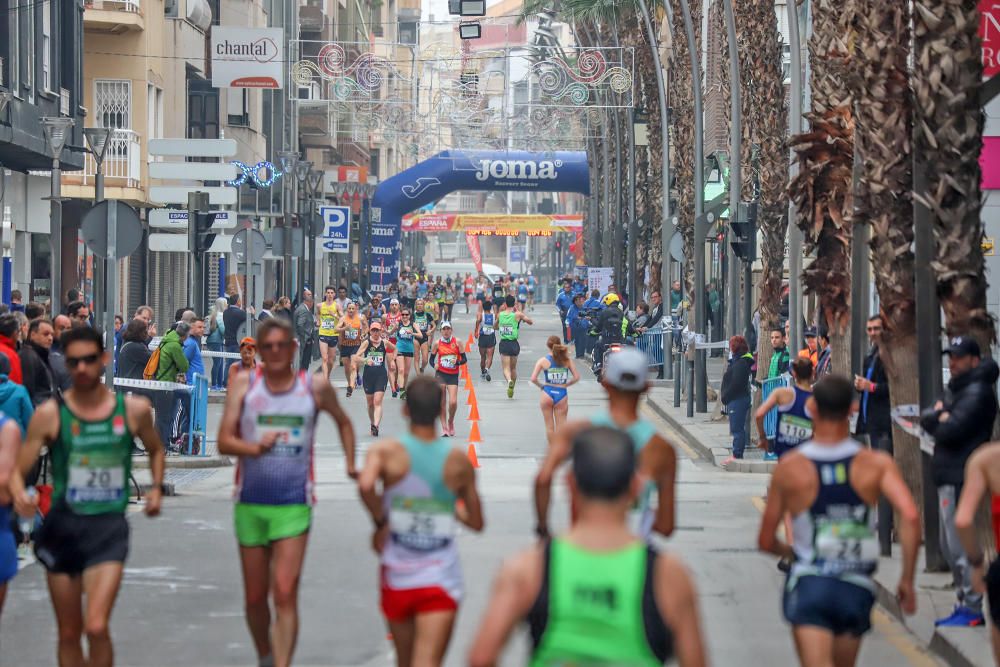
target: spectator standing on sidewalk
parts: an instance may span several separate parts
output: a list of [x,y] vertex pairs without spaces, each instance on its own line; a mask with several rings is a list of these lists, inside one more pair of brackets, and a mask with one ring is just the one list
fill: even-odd
[[572,284],[566,281],[563,285],[563,289],[558,295],[556,299],[556,306],[559,312],[562,327],[563,339],[563,343],[568,343],[570,339],[570,334],[567,323],[568,312],[573,303],[574,299],[572,291]]
[[746,340],[743,336],[736,335],[730,339],[729,346],[731,357],[722,380],[720,400],[725,405],[729,420],[730,432],[732,436],[732,455],[723,462],[724,466],[743,458],[748,438],[747,427],[748,417],[751,401],[750,385],[754,360]]
[[[227,298],[218,297],[209,313],[207,325],[209,331],[206,341],[209,352],[223,352],[225,347],[224,338],[225,331],[224,312],[228,306]],[[225,383],[225,371],[228,360],[220,357],[212,357],[212,367],[210,381],[210,387],[214,390],[221,390]]]
[[[188,361],[188,368],[185,375],[187,385],[193,385],[195,374],[205,375],[205,371],[201,348],[201,341],[204,334],[205,326],[204,321],[196,318],[190,325],[191,329],[182,346],[183,353]],[[175,392],[174,422],[172,430],[175,438],[182,447],[186,441],[190,416],[189,406],[192,396],[190,392],[179,390]]]
[[[190,331],[190,325],[182,321],[177,323],[173,329],[164,335],[159,347],[160,354],[155,379],[161,382],[185,382],[185,375],[189,366],[188,360],[183,351],[183,344]],[[175,413],[175,395],[173,391],[156,391],[155,413],[156,426],[162,440],[170,452],[172,446],[172,429]],[[172,447],[176,454],[176,447]]]
[[681,282],[678,280],[674,280],[671,286],[670,297],[670,307],[672,312],[676,312],[680,305],[682,300]]
[[960,541],[956,526],[956,508],[964,482],[966,463],[975,450],[990,439],[998,408],[994,387],[1000,374],[1000,367],[991,359],[982,360],[979,344],[970,336],[952,338],[948,349],[950,377],[945,397],[921,415],[921,427],[934,438],[935,446],[932,461],[932,477],[938,492],[941,549],[952,571],[957,597],[957,603],[952,614],[936,621],[937,626],[972,627],[985,623],[982,611],[982,594],[974,590],[972,583],[972,569]]
[[584,295],[578,294],[573,297],[573,302],[567,313],[566,322],[570,330],[575,347],[575,359],[583,359],[588,348],[589,336],[587,332],[589,328],[588,322],[583,316],[583,309]]
[[817,338],[819,353],[814,375],[816,382],[822,377],[831,373],[832,369],[832,350],[830,346],[829,334],[826,329],[820,329]]
[[240,307],[240,297],[236,294],[227,296],[228,306],[223,313],[224,330],[223,334],[224,338],[224,346],[225,352],[234,353],[238,353],[241,330],[247,319],[247,312]]
[[20,426],[22,438],[26,433],[28,424],[34,412],[34,407],[27,391],[23,385],[16,384],[9,379],[10,365],[6,357],[0,356],[0,413],[14,420]]
[[790,360],[785,331],[780,327],[773,327],[770,332],[770,338],[773,350],[769,363],[766,379],[771,379],[779,377],[787,372]]
[[890,390],[887,375],[880,357],[879,349],[883,324],[880,316],[873,316],[867,321],[866,329],[871,347],[863,363],[862,374],[854,377],[854,388],[861,393],[856,433],[859,436],[867,436],[867,444],[871,447],[892,453]]
[[819,356],[819,348],[816,328],[810,327],[805,329],[804,336],[806,343],[806,347],[802,349],[798,352],[798,357],[808,359],[812,364],[814,369],[818,366]]
[[16,315],[11,312],[0,316],[0,355],[5,356],[10,364],[10,371],[8,375],[10,380],[18,384],[23,384],[21,363],[17,350],[17,345],[20,328],[20,323]]
[[11,312],[25,312],[25,307],[22,303],[22,294],[19,290],[15,289],[11,291],[11,299],[10,308]]
[[23,383],[35,407],[55,396],[56,385],[52,371],[49,365],[49,357],[54,335],[52,324],[48,319],[40,318],[30,322],[28,338],[22,346],[19,355],[22,367]]
[[[147,342],[148,324],[144,319],[135,318],[126,327],[123,336],[123,345],[119,357],[119,364],[117,368],[117,376],[124,378],[142,380],[145,368],[151,355]],[[131,391],[151,398],[148,393],[138,390]]]
[[316,331],[316,319],[313,310],[314,305],[312,292],[306,288],[303,293],[302,300],[296,309],[294,315],[294,329],[300,348],[299,368],[307,371],[312,360],[312,346]]

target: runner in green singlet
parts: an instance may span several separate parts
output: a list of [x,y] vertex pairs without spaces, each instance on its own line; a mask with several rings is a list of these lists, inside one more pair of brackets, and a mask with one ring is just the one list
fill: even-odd
[[[53,485],[52,506],[36,535],[35,553],[47,571],[47,579],[58,628],[58,663],[65,666],[88,665],[111,665],[114,657],[108,623],[122,577],[124,564],[129,550],[129,527],[125,515],[130,489],[131,454],[135,436],[141,439],[149,456],[153,485],[145,495],[145,512],[149,517],[159,514],[165,461],[163,444],[155,428],[149,399],[133,395],[123,396],[104,387],[101,380],[111,355],[104,348],[102,333],[86,326],[67,330],[61,340],[72,385],[59,402],[53,398],[38,407],[29,425],[25,442],[10,481],[10,491],[19,514],[32,517],[37,510],[37,498],[28,495],[21,472],[30,470],[45,445],[51,453]],[[81,641],[84,630],[84,607],[89,654],[85,659]]]
[[524,322],[528,325],[533,325],[533,321],[525,314],[515,310],[516,300],[513,296],[508,295],[502,303],[500,312],[497,318],[497,328],[500,338],[498,349],[501,356],[501,363],[505,379],[508,381],[507,396],[512,399],[517,378],[517,359],[520,352],[520,346],[518,340],[520,323]]
[[569,532],[550,541],[545,541],[503,563],[468,662],[473,667],[495,665],[515,625],[523,620],[529,625],[532,667],[555,667],[561,665],[609,665],[653,667],[676,657],[681,667],[701,667],[706,664],[695,586],[685,567],[672,555],[660,553],[635,537],[626,524],[626,516],[640,486],[635,474],[638,457],[630,438],[620,430],[607,427],[591,427],[577,433],[572,442],[571,500],[579,515]]

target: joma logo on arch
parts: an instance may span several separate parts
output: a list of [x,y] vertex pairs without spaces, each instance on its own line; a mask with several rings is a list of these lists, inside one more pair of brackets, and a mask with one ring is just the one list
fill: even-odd
[[557,168],[562,166],[562,160],[551,161],[547,160],[538,161],[496,160],[483,159],[479,161],[479,166],[475,178],[479,181],[485,181],[490,178],[501,179],[552,180],[558,177]]

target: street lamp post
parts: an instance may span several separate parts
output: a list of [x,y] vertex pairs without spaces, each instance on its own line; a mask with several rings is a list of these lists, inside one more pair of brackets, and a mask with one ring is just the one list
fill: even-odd
[[[109,347],[114,348],[114,317],[117,289],[117,279],[115,247],[116,243],[116,225],[108,224],[107,229],[107,255],[103,269],[96,272],[94,279],[104,277],[100,282],[100,289],[95,289],[96,321],[103,321]],[[110,142],[111,128],[90,127],[83,130],[87,146],[95,161],[95,186],[94,205],[104,200],[104,183],[103,164]],[[106,367],[106,386],[110,387],[113,380],[113,365]]]
[[311,288],[315,293],[319,284],[316,278],[316,241],[317,229],[316,211],[318,195],[322,186],[325,172],[321,170],[311,171],[307,184],[309,192],[309,205],[307,217],[309,246],[309,253],[308,276]]
[[299,156],[296,151],[280,151],[278,154],[284,176],[281,193],[283,218],[281,231],[283,240],[282,281],[281,289],[286,296],[293,297],[293,285],[291,281],[291,220],[294,199],[291,195],[295,179],[290,177],[294,175]]
[[[309,161],[299,160],[295,169],[296,190],[297,194],[296,200],[298,204],[297,211],[298,226],[304,235],[305,232],[303,221],[306,212],[307,186],[312,170],[313,163]],[[300,299],[306,283],[306,267],[305,248],[303,247],[298,258],[298,278],[296,286],[296,293]]]
[[[729,192],[729,208],[730,220],[735,220],[741,198],[742,109],[741,98],[741,86],[738,56],[738,45],[733,8],[733,0],[724,0],[724,5],[730,65],[731,110]],[[725,250],[729,260],[727,264],[727,279],[728,287],[726,324],[730,336],[739,334],[740,304],[740,262],[730,245]],[[745,298],[749,301],[751,297],[750,283],[747,283]]]
[[73,118],[61,117],[42,117],[41,124],[52,161],[51,178],[50,217],[50,294],[51,311],[53,318],[61,312],[62,286],[61,276],[62,242],[61,236],[62,226],[61,166],[60,157],[74,123]]

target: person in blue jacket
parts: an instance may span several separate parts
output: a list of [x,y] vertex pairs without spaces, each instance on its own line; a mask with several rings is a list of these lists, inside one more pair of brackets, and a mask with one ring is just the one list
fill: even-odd
[[[604,307],[599,290],[594,289],[590,294],[590,297],[584,302],[583,307],[584,310],[592,310],[590,309],[600,310],[604,308]],[[586,338],[586,349],[587,353],[592,352],[594,347],[596,344],[596,338],[588,335]]]
[[590,337],[588,334],[589,327],[589,323],[584,316],[584,298],[582,294],[578,294],[573,297],[573,302],[568,311],[566,319],[567,325],[570,329],[575,346],[575,358],[579,359],[583,358],[588,349]]
[[0,413],[14,420],[20,428],[22,437],[26,434],[27,426],[34,412],[34,408],[26,387],[9,380],[10,364],[5,355],[0,355]]
[[586,296],[587,284],[583,277],[578,276],[572,286],[572,292],[574,295],[578,294]]
[[573,303],[573,299],[571,283],[567,280],[563,285],[563,289],[558,295],[556,299],[556,305],[559,312],[563,330],[563,337],[564,343],[568,343],[570,339],[570,334],[567,325],[567,316],[569,308]]

